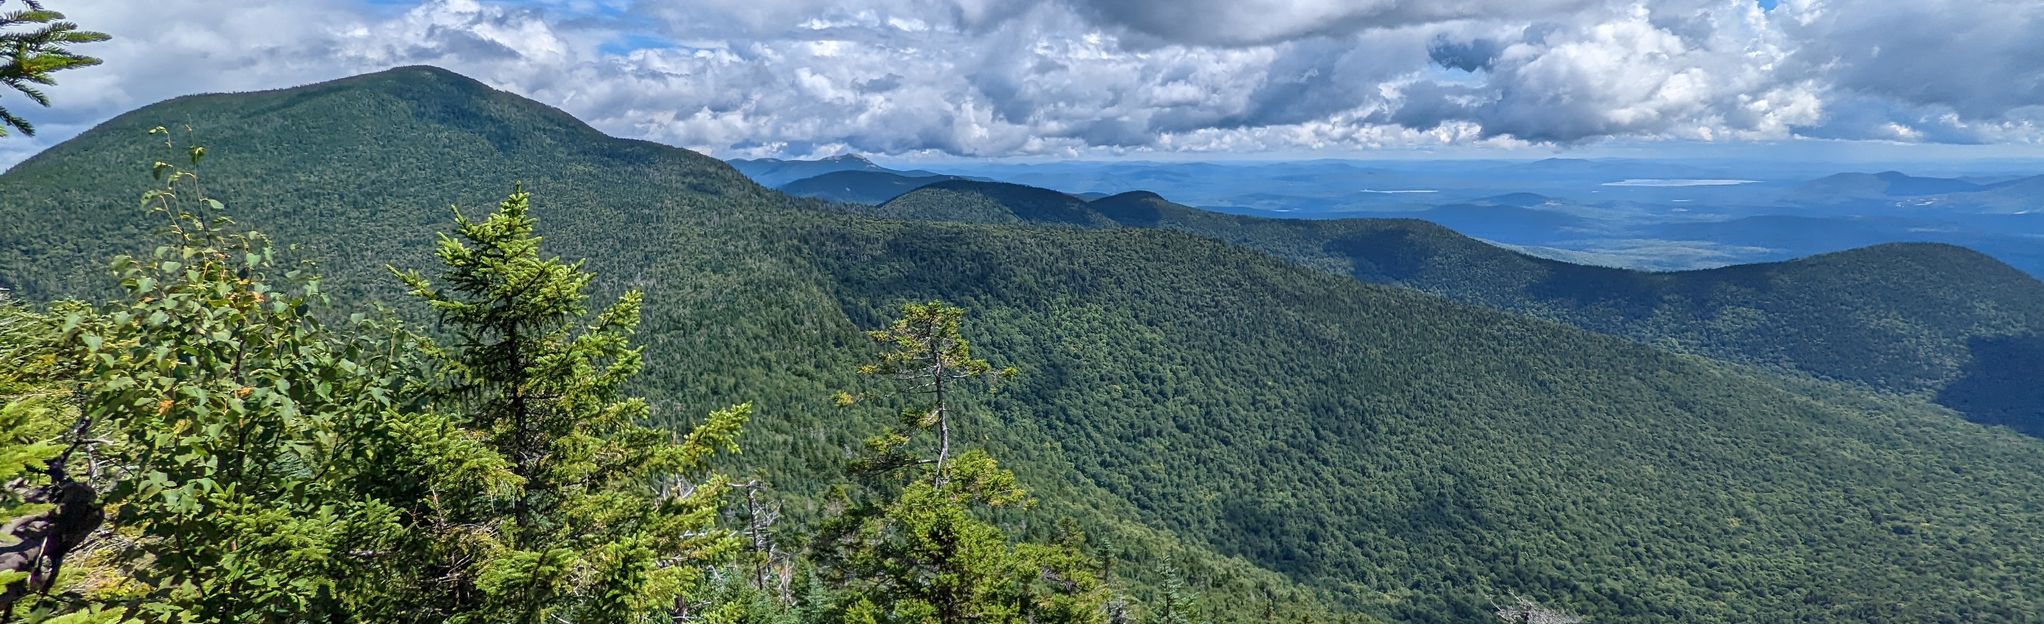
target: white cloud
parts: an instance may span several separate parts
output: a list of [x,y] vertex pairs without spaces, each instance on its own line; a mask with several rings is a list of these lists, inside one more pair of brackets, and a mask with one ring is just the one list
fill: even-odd
[[181,93],[282,87],[405,64],[434,63],[561,107],[607,131],[731,155],[805,155],[844,151],[985,156],[1188,151],[1358,150],[1437,145],[1522,146],[1529,142],[1577,143],[1617,138],[1729,141],[1814,137],[1942,142],[2038,142],[2044,99],[2044,4],[2023,0],[1787,0],[1770,12],[1749,0],[529,0],[423,0],[404,6],[353,0],[155,0],[139,11],[131,0],[63,0],[58,8],[117,39],[91,48],[107,65],[60,75],[56,110],[21,110],[43,124],[47,138],[0,145],[0,161],[9,161],[118,112]]
[[1821,124],[1813,132],[1843,138],[1907,128],[1900,135],[1908,140],[1983,142],[2036,141],[2035,127],[2044,120],[2044,62],[2044,4],[2029,0],[1919,0],[1901,3],[1884,0],[1786,0],[1780,10],[1791,17],[1780,24],[1784,33],[1801,45],[1787,61],[1788,71],[1812,77],[1828,86],[1832,100],[1855,105]]
[[[1790,80],[1778,70],[1789,51],[1759,6],[1744,0],[1710,0],[1626,5],[1581,26],[1528,28],[1509,39],[1444,40],[1435,46],[1437,62],[1473,70],[1482,78],[1474,89],[1415,89],[1417,110],[1404,112],[1404,123],[1422,125],[1431,119],[1471,121],[1481,126],[1486,136],[1506,135],[1529,140],[1569,142],[1615,136],[1708,140],[1785,138],[1796,127],[1818,122],[1823,110],[1812,83]],[[1464,99],[1459,102],[1442,102],[1441,97],[1451,93]]]
[[1363,31],[1474,20],[1540,20],[1568,14],[1602,4],[1601,0],[1075,0],[1073,4],[1104,22],[1118,25],[1131,31],[1173,43],[1204,45],[1265,45],[1318,36],[1344,36]]

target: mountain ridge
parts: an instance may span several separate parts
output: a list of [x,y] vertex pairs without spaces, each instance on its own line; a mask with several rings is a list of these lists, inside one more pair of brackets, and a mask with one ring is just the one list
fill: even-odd
[[847,170],[830,172],[796,180],[779,185],[776,190],[795,196],[851,203],[880,204],[925,185],[941,181],[961,178],[939,174],[914,175],[892,171]]
[[765,158],[757,159],[734,159],[725,162],[763,186],[776,188],[798,181],[832,173],[861,172],[910,176],[934,176],[939,174],[926,171],[900,171],[884,167],[861,155],[846,153],[814,160]]
[[[696,153],[585,134],[515,101],[411,72],[384,83],[162,103],[108,122],[0,178],[0,216],[20,225],[0,232],[0,276],[39,300],[92,294],[98,262],[148,241],[149,221],[133,207],[154,142],[144,131],[164,119],[189,120],[210,151],[203,175],[241,222],[269,233],[296,257],[318,261],[336,294],[365,304],[393,294],[383,266],[426,267],[448,203],[486,207],[521,179],[534,194],[548,247],[597,271],[596,292],[645,291],[643,392],[663,423],[750,399],[761,415],[741,439],[748,468],[772,469],[792,519],[819,513],[824,480],[877,421],[831,407],[831,393],[854,388],[864,334],[902,301],[941,297],[973,309],[975,353],[1022,372],[987,403],[962,412],[977,440],[1015,470],[1051,513],[1069,514],[1131,562],[1167,563],[1192,576],[1230,623],[1301,617],[1460,623],[1486,617],[1494,601],[1515,592],[1614,624],[1680,621],[2021,621],[2044,607],[2044,557],[2026,537],[2044,532],[2044,512],[2003,503],[2044,497],[2044,452],[2034,440],[1968,425],[1940,410],[1667,352],[1556,323],[1287,263],[1253,246],[1269,230],[1243,229],[1236,244],[1179,231],[1106,226],[1146,218],[1242,221],[1135,194],[1101,207],[1059,194],[1009,189],[1037,204],[981,203],[985,224],[875,218],[858,207],[788,198]],[[1285,224],[1338,245],[1323,266],[1402,237],[1452,236],[1445,228]],[[1433,259],[1373,260],[1372,271],[1426,270]],[[1157,571],[1122,568],[1131,581],[1156,582]]]
[[[2044,335],[2044,283],[1979,251],[1942,243],[1891,243],[1785,261],[1673,272],[1648,272],[1573,264],[1531,256],[1476,240],[1434,223],[1410,219],[1344,219],[1297,221],[1220,214],[1172,203],[1155,194],[1127,193],[1083,204],[1091,213],[1062,216],[1056,223],[1176,229],[1248,247],[1367,282],[1406,285],[1463,301],[1555,320],[1647,343],[1671,340],[1687,350],[1753,364],[1776,366],[1906,393],[1937,392],[1956,383],[1991,396],[2027,396],[2024,383],[1980,384],[1967,372],[1974,341]],[[943,219],[946,202],[973,206],[971,220],[985,221],[1007,197],[1054,197],[1048,189],[1025,191],[966,182],[945,187],[942,197],[919,190],[894,200],[920,209],[878,211],[887,216]],[[2044,399],[1997,408],[1994,415],[1971,414],[1983,422],[2013,426],[2033,435],[2044,435]],[[1828,310],[1859,310],[1866,318],[1829,318]],[[1027,222],[1029,212],[1010,210],[1005,217]],[[1954,408],[1978,399],[1944,401]],[[1814,281],[1822,286],[1783,285]]]
[[1838,173],[1802,184],[1791,191],[1794,195],[1808,200],[1831,201],[1868,197],[1913,197],[1954,193],[1977,192],[1991,187],[1950,178],[1918,177],[1895,171],[1884,171],[1876,173]]

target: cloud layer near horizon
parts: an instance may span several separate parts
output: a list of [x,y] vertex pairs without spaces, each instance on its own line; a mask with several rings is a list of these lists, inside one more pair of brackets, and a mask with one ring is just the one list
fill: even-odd
[[1252,153],[1452,145],[1582,144],[1609,139],[1740,141],[1808,137],[1954,143],[2039,143],[2044,111],[2044,3],[2020,0],[1784,0],[1770,10],[1751,0],[532,0],[513,2],[466,0],[157,0],[139,8],[130,0],[51,0],[78,21],[118,38],[91,48],[107,65],[60,75],[56,110],[28,110],[50,137],[0,147],[6,161],[123,111],[182,93],[282,87],[407,64],[436,64],[564,108],[604,130],[732,156],[825,154],[843,151],[971,156],[1088,155],[1157,151]]

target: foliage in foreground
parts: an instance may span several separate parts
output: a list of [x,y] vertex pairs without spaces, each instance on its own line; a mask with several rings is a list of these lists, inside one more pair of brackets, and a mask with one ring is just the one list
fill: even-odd
[[[740,582],[745,542],[724,520],[735,485],[706,466],[718,453],[734,453],[751,405],[719,410],[684,435],[649,426],[650,406],[623,390],[643,365],[633,341],[642,296],[630,291],[594,314],[586,308],[589,271],[542,252],[527,193],[515,192],[479,221],[457,213],[454,234],[439,241],[440,276],[392,270],[440,318],[442,339],[422,337],[379,312],[328,323],[338,313],[308,269],[282,269],[266,237],[236,228],[198,181],[202,148],[187,148],[190,166],[154,165],[161,184],[142,203],[165,223],[166,243],[142,259],[123,255],[112,263],[124,295],[105,305],[64,304],[43,315],[7,306],[0,322],[11,346],[0,383],[0,477],[23,479],[0,502],[14,523],[2,557],[29,543],[36,549],[0,568],[4,615],[39,622],[314,622],[585,623],[794,621],[863,623],[1104,622],[1108,592],[1075,531],[1056,544],[1016,543],[982,512],[1028,502],[1013,476],[978,449],[953,456],[945,385],[996,375],[958,336],[963,311],[940,303],[910,306],[905,319],[873,336],[893,346],[870,370],[934,392],[902,429],[875,439],[874,458],[897,463],[865,474],[887,473],[838,524],[848,529],[829,557],[799,561],[812,587],[803,596]],[[933,426],[941,441],[934,459],[904,459]],[[757,523],[759,482],[741,486]],[[63,469],[80,450],[89,457],[83,476]]]
[[452,622],[645,622],[690,618],[709,607],[690,600],[703,586],[707,568],[725,562],[740,545],[735,535],[715,524],[729,481],[721,475],[696,475],[713,452],[737,452],[736,437],[751,411],[749,404],[718,411],[677,442],[669,432],[645,426],[649,408],[643,399],[624,397],[621,389],[641,368],[640,352],[629,343],[639,319],[640,294],[631,291],[592,318],[584,305],[590,275],[578,265],[542,255],[526,193],[515,192],[479,222],[457,214],[456,236],[442,238],[437,253],[445,267],[443,288],[415,272],[398,274],[415,295],[437,312],[457,343],[427,348],[440,379],[433,392],[440,405],[459,414],[465,429],[503,461],[510,491],[502,495],[450,501],[435,525],[489,529],[464,532],[439,544],[441,562],[428,568],[445,581],[422,606],[446,611]]
[[[686,599],[739,543],[717,523],[725,479],[703,471],[713,453],[731,450],[749,407],[720,411],[685,437],[642,426],[645,403],[622,396],[618,387],[638,371],[638,353],[627,345],[637,318],[636,296],[586,321],[580,292],[589,275],[540,253],[518,194],[487,220],[457,226],[472,249],[451,238],[442,245],[452,288],[441,292],[413,273],[406,278],[465,340],[447,347],[361,313],[339,328],[321,321],[333,312],[316,279],[302,269],[280,271],[268,241],[221,218],[191,170],[158,162],[163,186],[144,197],[151,213],[166,219],[167,243],[145,258],[120,257],[113,264],[126,295],[104,306],[67,306],[48,317],[10,315],[9,326],[42,324],[48,351],[11,353],[8,374],[74,397],[76,425],[44,438],[57,410],[44,397],[10,389],[3,423],[12,440],[0,468],[66,483],[56,439],[92,454],[90,475],[73,484],[105,495],[85,506],[109,526],[80,525],[59,505],[16,510],[59,527],[46,533],[93,536],[93,568],[61,571],[65,549],[6,575],[29,592],[10,592],[7,606],[30,618],[114,610],[146,621],[653,622],[702,608]],[[117,577],[108,588],[37,583],[40,577],[80,572]],[[188,150],[193,166],[204,150]]]

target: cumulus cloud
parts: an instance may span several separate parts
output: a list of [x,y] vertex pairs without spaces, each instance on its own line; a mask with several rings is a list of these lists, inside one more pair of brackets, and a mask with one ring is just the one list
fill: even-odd
[[1777,69],[1790,52],[1758,4],[1737,0],[1716,0],[1692,3],[1672,2],[1624,7],[1583,26],[1568,27],[1538,23],[1506,38],[1439,39],[1430,50],[1435,63],[1478,75],[1475,88],[1451,89],[1432,83],[1412,89],[1411,108],[1399,110],[1394,119],[1410,126],[1449,120],[1476,122],[1487,136],[1505,135],[1533,141],[1572,142],[1610,136],[1645,136],[1710,140],[1721,138],[1780,138],[1822,116],[1813,84],[1786,80]]
[[1831,90],[1838,114],[1812,132],[1844,138],[1891,133],[1923,140],[1962,142],[2036,141],[2036,126],[2044,121],[2044,41],[2044,4],[2025,0],[1925,0],[1904,3],[1879,0],[1789,0],[1782,5],[1781,30],[1800,45],[1786,61],[1789,72],[1821,79]]
[[1210,45],[1256,45],[1278,43],[1312,37],[1347,36],[1363,31],[1473,20],[1534,20],[1566,14],[1600,4],[1599,0],[1076,0],[1073,5],[1103,21],[1172,43]]
[[57,109],[29,111],[49,138],[0,145],[5,162],[121,111],[186,92],[276,88],[406,64],[437,64],[563,108],[607,131],[733,156],[818,155],[845,151],[983,156],[1107,154],[1152,151],[1356,150],[1437,145],[1577,144],[1614,138],[1725,141],[1806,137],[1934,142],[2037,142],[2043,114],[2044,5],[2026,0],[1786,0],[1769,10],[1753,0],[572,0],[156,0],[140,11],[130,0],[65,0],[60,8],[118,39],[92,49],[107,65],[61,76]]

